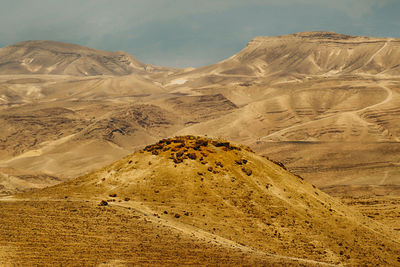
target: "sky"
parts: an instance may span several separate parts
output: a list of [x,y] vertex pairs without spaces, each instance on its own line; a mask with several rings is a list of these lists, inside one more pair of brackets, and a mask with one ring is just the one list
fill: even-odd
[[381,37],[391,37],[400,38],[400,0],[0,0],[0,48],[20,41],[33,40],[51,40],[67,42],[109,51],[126,51],[144,63],[174,67],[198,67],[214,63],[229,57],[243,49],[250,40],[257,36],[274,36],[306,31],[330,31],[347,34]]

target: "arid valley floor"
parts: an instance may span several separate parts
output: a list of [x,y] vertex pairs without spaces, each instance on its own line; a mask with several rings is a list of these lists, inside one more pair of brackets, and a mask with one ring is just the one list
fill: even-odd
[[351,36],[328,32],[306,32],[276,37],[256,37],[242,51],[223,61],[205,67],[184,69],[154,66],[140,62],[126,52],[106,52],[71,44],[48,41],[26,41],[0,49],[0,265],[9,266],[73,265],[77,266],[174,265],[251,265],[286,266],[365,265],[400,266],[400,39]]

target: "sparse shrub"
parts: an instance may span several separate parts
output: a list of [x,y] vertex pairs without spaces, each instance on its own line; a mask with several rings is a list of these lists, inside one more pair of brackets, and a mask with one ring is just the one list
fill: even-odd
[[294,174],[296,177],[303,181],[304,181],[304,178],[297,174]]
[[244,167],[243,166],[242,171],[248,176],[252,175],[252,170],[250,168]]
[[200,139],[198,140],[197,140],[195,144],[198,146],[203,146],[204,147],[208,146],[208,142],[209,141]]
[[286,166],[281,162],[270,159],[272,160],[269,160],[279,166],[285,170],[287,170]]
[[178,164],[183,162],[183,159],[181,158],[175,158],[173,159],[174,163]]
[[193,160],[195,160],[197,157],[198,156],[194,153],[189,153],[188,152],[187,157]]
[[104,200],[102,200],[99,204],[99,206],[107,206],[108,204],[108,202]]
[[228,142],[216,141],[212,141],[212,144],[217,147],[223,147],[230,148],[230,143]]

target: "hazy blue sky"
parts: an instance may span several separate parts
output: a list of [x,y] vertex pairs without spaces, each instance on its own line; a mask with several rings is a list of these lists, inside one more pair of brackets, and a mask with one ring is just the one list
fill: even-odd
[[253,37],[279,35],[304,31],[324,30],[356,35],[400,37],[400,0],[0,0],[0,47],[26,40],[55,40],[75,43],[94,48],[112,51],[122,50],[128,52],[143,62],[169,66],[199,66],[213,63],[231,56],[243,48]]

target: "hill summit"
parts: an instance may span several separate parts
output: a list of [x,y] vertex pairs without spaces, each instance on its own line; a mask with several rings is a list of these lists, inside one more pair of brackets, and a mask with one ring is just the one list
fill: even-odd
[[392,239],[391,234],[386,228],[362,216],[316,188],[299,177],[287,171],[283,165],[257,155],[247,147],[233,144],[224,140],[190,136],[182,136],[162,140],[120,160],[102,169],[56,186],[22,195],[33,199],[60,199],[93,201],[106,209],[117,206],[125,207],[138,211],[153,219],[154,229],[160,224],[169,226],[202,239],[259,252],[269,257],[277,257],[284,261],[297,259],[301,262],[310,264],[324,263],[361,265],[367,263],[392,265],[396,263],[400,248],[398,241]]

